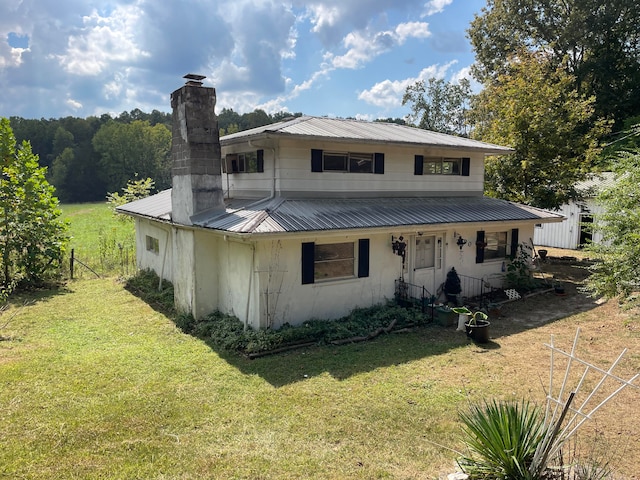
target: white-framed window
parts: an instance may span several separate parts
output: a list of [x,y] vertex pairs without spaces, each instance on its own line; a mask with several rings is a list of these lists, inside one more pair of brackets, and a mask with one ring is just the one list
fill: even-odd
[[263,150],[256,151],[253,151],[237,153],[227,154],[223,163],[223,173],[258,173],[264,171],[263,154]]
[[146,235],[146,250],[153,253],[158,254],[159,252],[159,239],[148,235]]
[[370,243],[369,239],[358,239],[358,241],[330,243],[322,243],[308,242],[302,243],[302,284],[309,284],[354,278],[363,278],[369,276],[369,259]]
[[505,232],[485,232],[485,240],[486,245],[484,248],[484,260],[499,259],[503,259],[507,256],[508,248],[508,232],[504,231]]
[[334,151],[326,151],[318,149],[311,149],[311,172],[333,172],[356,173],[384,174],[384,153],[373,153]]
[[333,152],[323,151],[323,171],[337,171],[353,173],[373,173],[373,154],[369,153],[334,152]]
[[462,158],[430,157],[425,157],[423,162],[423,175],[461,175],[461,166]]
[[355,277],[355,251],[354,242],[343,242],[345,243],[321,244],[316,244],[314,255],[314,281],[319,281]]

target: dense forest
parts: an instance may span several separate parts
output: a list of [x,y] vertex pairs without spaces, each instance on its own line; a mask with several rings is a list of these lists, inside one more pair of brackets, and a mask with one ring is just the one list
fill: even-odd
[[[108,114],[97,117],[80,118],[70,117],[55,119],[26,119],[18,117],[10,117],[10,125],[19,144],[24,140],[30,141],[33,153],[39,156],[40,165],[47,168],[47,179],[56,189],[58,198],[64,203],[75,203],[104,200],[108,193],[120,191],[130,179],[152,177],[157,191],[170,187],[171,181],[170,169],[171,155],[171,114],[154,110],[149,114],[136,109],[113,117]],[[300,113],[281,112],[271,115],[261,110],[240,114],[230,109],[223,109],[218,115],[220,135],[227,134],[277,122],[289,117],[303,115]]]

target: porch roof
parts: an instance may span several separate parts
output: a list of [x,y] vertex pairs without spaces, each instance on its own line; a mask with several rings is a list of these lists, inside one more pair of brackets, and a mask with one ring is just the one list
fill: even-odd
[[[263,234],[275,233],[323,231],[410,226],[428,226],[473,223],[526,221],[538,223],[558,222],[564,219],[562,215],[533,207],[482,196],[462,197],[380,198],[334,198],[306,199],[277,197],[251,203],[246,200],[235,200],[228,204],[225,213],[215,212],[200,214],[192,218],[193,225],[226,232]],[[170,190],[117,208],[120,213],[164,220],[170,220]]]

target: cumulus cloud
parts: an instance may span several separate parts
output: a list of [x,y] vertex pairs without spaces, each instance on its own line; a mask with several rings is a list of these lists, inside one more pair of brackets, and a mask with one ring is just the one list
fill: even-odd
[[359,99],[367,103],[387,110],[401,106],[402,102],[402,98],[407,87],[414,84],[418,81],[425,81],[431,78],[444,78],[449,70],[456,62],[455,60],[443,65],[432,65],[421,70],[417,77],[412,77],[399,80],[391,80],[387,79],[377,83],[367,90],[362,91],[358,96]]
[[424,6],[424,12],[422,16],[430,16],[435,14],[440,13],[444,10],[446,6],[450,5],[454,0],[429,0]]
[[360,67],[365,63],[370,61],[377,56],[388,51],[397,46],[404,44],[408,38],[427,38],[430,34],[427,23],[419,22],[412,22],[400,24],[392,31],[371,32],[367,31],[359,32],[353,32],[347,35],[344,40],[344,46],[348,49],[345,54],[333,58],[332,63],[334,67],[354,69]]

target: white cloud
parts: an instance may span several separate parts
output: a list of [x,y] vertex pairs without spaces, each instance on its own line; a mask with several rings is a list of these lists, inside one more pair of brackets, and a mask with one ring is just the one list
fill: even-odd
[[407,87],[414,84],[418,81],[425,81],[431,78],[444,78],[447,72],[457,61],[453,61],[443,65],[433,65],[421,70],[417,77],[406,78],[399,80],[385,80],[374,85],[370,89],[363,91],[358,95],[358,99],[363,101],[369,104],[389,110],[395,108],[400,107],[402,103],[402,98]]
[[117,7],[110,17],[103,17],[94,10],[91,15],[83,17],[83,22],[85,26],[79,34],[70,36],[68,40],[68,48],[66,54],[58,56],[60,63],[67,72],[78,75],[94,76],[99,74],[113,64],[125,64],[133,62],[144,56],[149,56],[148,52],[142,51],[136,44],[135,36],[136,24],[142,12],[135,7]]
[[83,104],[71,98],[68,98],[65,103],[66,103],[67,106],[74,110],[80,110],[83,106]]
[[446,6],[450,5],[454,0],[429,0],[424,6],[424,10],[423,17],[428,16],[434,15],[434,14],[442,12]]
[[355,69],[361,67],[374,58],[398,46],[402,45],[410,38],[427,38],[430,34],[427,23],[419,22],[398,24],[393,31],[382,31],[378,32],[362,31],[351,32],[345,38],[343,44],[349,50],[343,55],[337,56],[333,58],[332,63],[334,67],[339,68]]

